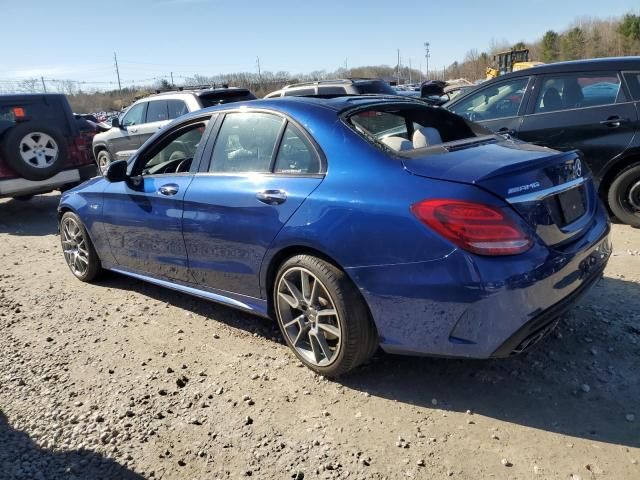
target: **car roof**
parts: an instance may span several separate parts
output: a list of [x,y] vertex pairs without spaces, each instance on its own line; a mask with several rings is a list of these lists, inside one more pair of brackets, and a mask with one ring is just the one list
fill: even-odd
[[251,94],[250,90],[246,88],[234,87],[229,87],[227,88],[213,88],[191,89],[179,89],[160,92],[152,94],[145,98],[169,95],[184,94],[189,94],[197,96],[214,96],[220,94],[236,93],[241,94]]
[[620,70],[635,70],[640,69],[640,56],[628,56],[626,57],[610,57],[582,60],[566,61],[541,65],[514,72],[501,75],[492,80],[493,81],[532,75],[548,74],[570,72],[595,71]]

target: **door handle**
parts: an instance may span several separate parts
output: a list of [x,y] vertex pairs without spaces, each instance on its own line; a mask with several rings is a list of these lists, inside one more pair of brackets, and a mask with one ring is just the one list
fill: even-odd
[[500,134],[509,136],[513,136],[515,135],[515,131],[514,130],[507,127],[503,127],[498,130],[499,135]]
[[600,121],[600,124],[603,125],[607,126],[611,128],[617,128],[623,123],[625,123],[629,121],[628,119],[623,119],[618,116],[613,116],[611,117],[610,117],[606,120]]
[[176,184],[171,183],[173,184],[167,184],[163,185],[158,189],[158,193],[167,196],[171,196],[175,195],[178,191],[180,187]]
[[274,190],[267,190],[261,191],[256,194],[256,198],[260,201],[267,204],[272,205],[276,205],[281,204],[285,202],[287,198],[287,193],[283,190],[276,189]]

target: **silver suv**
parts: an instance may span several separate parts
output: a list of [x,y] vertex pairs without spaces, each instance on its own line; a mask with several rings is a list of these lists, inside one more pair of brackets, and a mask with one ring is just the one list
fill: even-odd
[[272,98],[284,96],[300,96],[333,97],[343,95],[379,94],[388,95],[398,95],[398,92],[393,89],[388,83],[378,79],[365,79],[356,78],[352,79],[339,79],[300,83],[288,85],[279,90],[270,93],[263,98]]
[[112,160],[128,159],[147,139],[174,119],[193,111],[221,104],[256,99],[249,89],[235,88],[192,88],[154,94],[139,100],[133,104],[119,117],[113,119],[111,128],[105,132],[96,135],[93,139],[93,152],[99,167],[104,172]]

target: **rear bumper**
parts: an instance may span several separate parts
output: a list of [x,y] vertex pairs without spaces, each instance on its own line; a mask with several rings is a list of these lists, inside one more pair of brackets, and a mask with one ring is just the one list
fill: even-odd
[[49,192],[61,187],[78,184],[97,175],[97,166],[93,163],[81,167],[61,171],[52,177],[45,180],[37,181],[28,180],[23,178],[16,178],[0,179],[0,197],[10,197],[36,194]]
[[577,242],[572,251],[557,252],[538,245],[525,254],[511,257],[480,258],[457,250],[444,258],[430,262],[346,269],[349,275],[360,289],[368,304],[378,331],[381,347],[391,353],[473,358],[506,357],[533,344],[552,329],[558,317],[577,302],[601,276],[612,250],[608,237],[609,223],[602,211],[588,232]]

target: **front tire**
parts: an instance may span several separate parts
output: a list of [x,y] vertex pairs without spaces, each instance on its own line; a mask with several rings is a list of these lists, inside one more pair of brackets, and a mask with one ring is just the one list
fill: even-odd
[[108,167],[112,160],[110,155],[107,150],[100,150],[97,154],[96,159],[98,166],[102,175],[106,174]]
[[610,186],[608,193],[608,200],[609,206],[614,215],[622,222],[640,229],[640,162],[628,167],[618,174]]
[[280,267],[274,284],[273,299],[277,320],[286,342],[296,355],[307,367],[320,374],[329,377],[338,376],[351,370],[368,360],[378,347],[377,333],[369,315],[367,307],[362,297],[345,273],[331,263],[311,255],[298,255],[289,259]]
[[84,282],[90,282],[97,278],[102,270],[101,263],[89,236],[78,215],[72,212],[65,212],[60,221],[60,229],[61,243],[65,260],[71,271],[78,279]]

